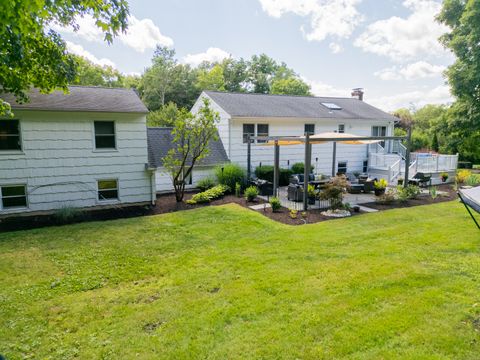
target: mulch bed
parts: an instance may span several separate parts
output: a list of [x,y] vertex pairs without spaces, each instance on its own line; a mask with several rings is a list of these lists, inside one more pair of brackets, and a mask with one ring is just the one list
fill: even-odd
[[[292,218],[288,209],[283,207],[277,212],[273,212],[271,208],[263,210],[256,211],[266,216],[275,221],[290,225],[300,225],[338,219],[333,217],[328,217],[321,214],[324,210],[315,209],[307,211],[306,218],[302,217],[301,211],[298,211],[297,218]],[[358,216],[364,212],[352,212],[352,216]]]
[[404,202],[401,202],[397,200],[392,203],[388,204],[381,204],[376,202],[366,203],[361,205],[374,209],[379,210],[387,210],[395,208],[404,208],[423,205],[427,205],[449,201],[459,199],[455,191],[451,185],[446,184],[437,186],[437,191],[447,192],[447,194],[438,195],[438,196],[434,201],[429,194],[421,194],[415,199],[408,200]]

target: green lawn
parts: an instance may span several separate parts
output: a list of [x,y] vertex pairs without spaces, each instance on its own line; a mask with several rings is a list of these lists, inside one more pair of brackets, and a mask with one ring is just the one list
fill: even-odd
[[327,359],[336,358],[359,359],[478,359],[480,355],[480,235],[460,203],[452,202],[407,209],[402,209],[297,227],[282,225],[234,204],[158,216],[48,228],[0,235],[0,353],[11,359],[31,358],[36,359],[157,359]]

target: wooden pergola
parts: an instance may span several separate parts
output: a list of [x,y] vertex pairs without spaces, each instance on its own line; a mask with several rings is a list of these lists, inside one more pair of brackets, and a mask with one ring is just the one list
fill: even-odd
[[349,143],[349,142],[372,141],[406,140],[405,171],[405,175],[404,188],[408,185],[410,160],[411,138],[411,128],[409,128],[406,136],[353,136],[349,138],[339,134],[338,137],[326,137],[324,138],[313,135],[314,139],[311,139],[312,135],[307,133],[303,136],[271,136],[265,137],[247,136],[247,179],[251,180],[251,148],[252,140],[258,140],[265,141],[267,145],[274,145],[274,167],[273,190],[273,194],[277,195],[279,183],[280,159],[280,146],[285,145],[304,144],[305,149],[304,166],[304,177],[303,200],[304,211],[308,209],[308,188],[312,154],[312,144],[333,142],[332,176],[335,176],[336,148],[337,142],[342,142]]

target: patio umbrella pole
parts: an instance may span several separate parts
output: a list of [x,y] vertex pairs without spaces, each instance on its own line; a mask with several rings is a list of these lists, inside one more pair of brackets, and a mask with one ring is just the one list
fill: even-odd
[[247,181],[249,182],[251,179],[251,139],[249,133],[247,136]]
[[405,160],[405,173],[403,185],[405,189],[407,187],[409,182],[409,177],[410,157],[412,127],[411,123],[408,127],[407,132]]
[[336,174],[335,175],[336,165],[336,151],[337,143],[335,140],[333,143],[333,151],[332,168],[332,176],[333,178]]
[[274,168],[273,189],[273,196],[277,196],[278,189],[279,183],[279,167],[280,169],[279,163],[280,147],[278,143],[278,140],[275,140],[274,151]]
[[303,210],[307,212],[308,206],[308,192],[309,176],[310,172],[311,156],[311,152],[310,137],[309,133],[305,133],[305,149],[304,170],[304,181],[303,202]]

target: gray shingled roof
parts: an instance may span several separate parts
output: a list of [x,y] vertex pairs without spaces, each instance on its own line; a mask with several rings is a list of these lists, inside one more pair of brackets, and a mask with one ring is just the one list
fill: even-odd
[[29,94],[30,102],[20,104],[16,102],[14,96],[10,94],[0,94],[1,98],[10,103],[13,109],[18,109],[52,111],[74,111],[97,112],[136,113],[149,113],[147,109],[135,91],[131,89],[119,88],[111,88],[83,86],[69,86],[69,94],[64,94],[63,91],[55,91],[49,94],[42,94],[36,89],[32,89]]
[[[172,128],[166,127],[148,127],[147,131],[148,153],[149,167],[158,168],[163,166],[163,157],[165,157],[173,145],[173,141]],[[215,141],[210,141],[209,146],[209,154],[205,158],[198,162],[198,165],[210,166],[225,163],[229,161],[225,150],[222,141],[219,139]]]
[[[205,91],[206,94],[217,104],[229,114],[236,117],[277,117],[319,119],[325,118],[382,120],[397,121],[396,117],[355,98],[327,97],[316,97],[300,96],[233,93],[209,91]],[[341,107],[341,110],[331,110],[321,103],[333,103]]]

